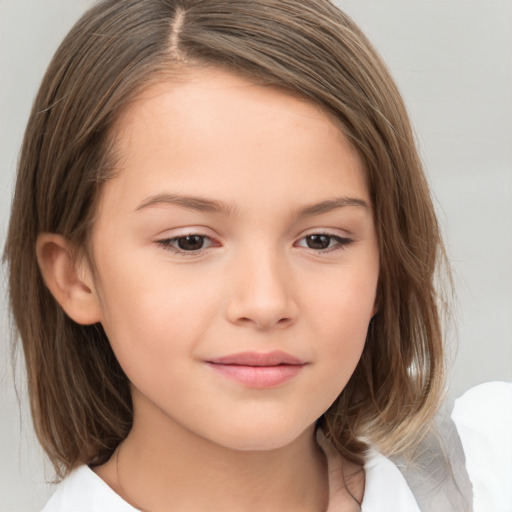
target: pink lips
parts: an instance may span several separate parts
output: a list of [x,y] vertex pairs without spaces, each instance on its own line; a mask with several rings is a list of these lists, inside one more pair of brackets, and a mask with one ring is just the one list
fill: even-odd
[[306,363],[295,357],[281,351],[273,351],[268,353],[246,352],[211,359],[206,362],[213,370],[248,387],[264,389],[277,386],[291,379],[300,373]]

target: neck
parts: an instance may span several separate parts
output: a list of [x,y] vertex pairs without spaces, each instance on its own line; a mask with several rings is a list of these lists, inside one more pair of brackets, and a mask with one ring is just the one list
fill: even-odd
[[148,512],[156,512],[169,509],[170,503],[174,512],[188,510],[213,512],[218,511],[270,512],[275,511],[319,512],[327,509],[328,491],[325,457],[315,441],[313,425],[288,445],[270,450],[247,451],[233,450],[214,443],[165,418],[143,416],[135,414],[133,429],[110,461],[95,470],[118,494],[135,507]]

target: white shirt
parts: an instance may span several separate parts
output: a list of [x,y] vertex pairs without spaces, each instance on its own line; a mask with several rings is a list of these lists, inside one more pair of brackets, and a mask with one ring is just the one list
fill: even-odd
[[[473,512],[512,512],[512,383],[492,382],[475,387],[456,400],[452,415],[463,446],[468,474],[473,487]],[[138,512],[135,508],[126,502],[87,466],[80,466],[59,485],[42,512]],[[394,463],[373,448],[369,453],[365,465],[366,476],[364,496],[361,508],[363,512],[421,512],[416,500],[403,475]]]

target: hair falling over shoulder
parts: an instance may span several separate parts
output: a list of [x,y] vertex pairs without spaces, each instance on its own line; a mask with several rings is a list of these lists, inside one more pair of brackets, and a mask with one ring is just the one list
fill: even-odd
[[261,84],[282,89],[320,105],[336,122],[362,158],[371,195],[380,252],[380,273],[377,298],[378,311],[372,320],[362,358],[344,391],[318,422],[344,457],[361,462],[369,442],[388,455],[411,451],[427,431],[444,390],[444,365],[441,323],[442,303],[433,282],[446,260],[438,225],[407,113],[397,87],[376,51],[350,18],[327,0],[102,0],[84,14],[63,41],[47,69],[29,119],[23,143],[4,258],[9,265],[11,313],[24,350],[32,412],[38,438],[61,477],[80,464],[96,465],[106,461],[130,430],[133,413],[128,379],[118,364],[101,325],[79,325],[66,316],[45,285],[36,258],[35,246],[38,233],[58,233],[71,241],[78,254],[87,254],[88,240],[102,184],[116,173],[115,124],[128,104],[149,84],[178,76],[185,66],[219,66]]

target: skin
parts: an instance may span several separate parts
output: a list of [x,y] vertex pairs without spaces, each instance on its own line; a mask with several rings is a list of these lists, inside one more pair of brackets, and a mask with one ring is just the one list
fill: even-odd
[[[127,501],[145,510],[181,510],[265,511],[276,510],[325,511],[328,492],[325,458],[314,439],[314,423],[342,391],[360,359],[370,319],[375,312],[375,299],[379,269],[378,250],[369,192],[360,158],[328,116],[312,103],[210,67],[190,70],[178,84],[170,82],[152,86],[124,113],[118,128],[118,149],[122,159],[120,172],[104,185],[91,243],[96,275],[83,263],[62,302],[69,315],[85,322],[101,321],[117,357],[132,384],[135,424],[116,457],[94,470]],[[226,377],[205,361],[244,351],[264,353],[281,350],[304,362],[296,377],[275,386],[255,388]],[[38,246],[40,261],[64,262],[65,243],[57,238],[42,238]],[[362,499],[364,478],[353,478],[351,493]],[[185,235],[201,235],[193,240],[198,250],[182,250]],[[358,470],[345,461],[345,475]],[[347,492],[347,511],[356,504]],[[196,198],[215,202],[216,211]],[[306,238],[317,233],[326,238]]]

